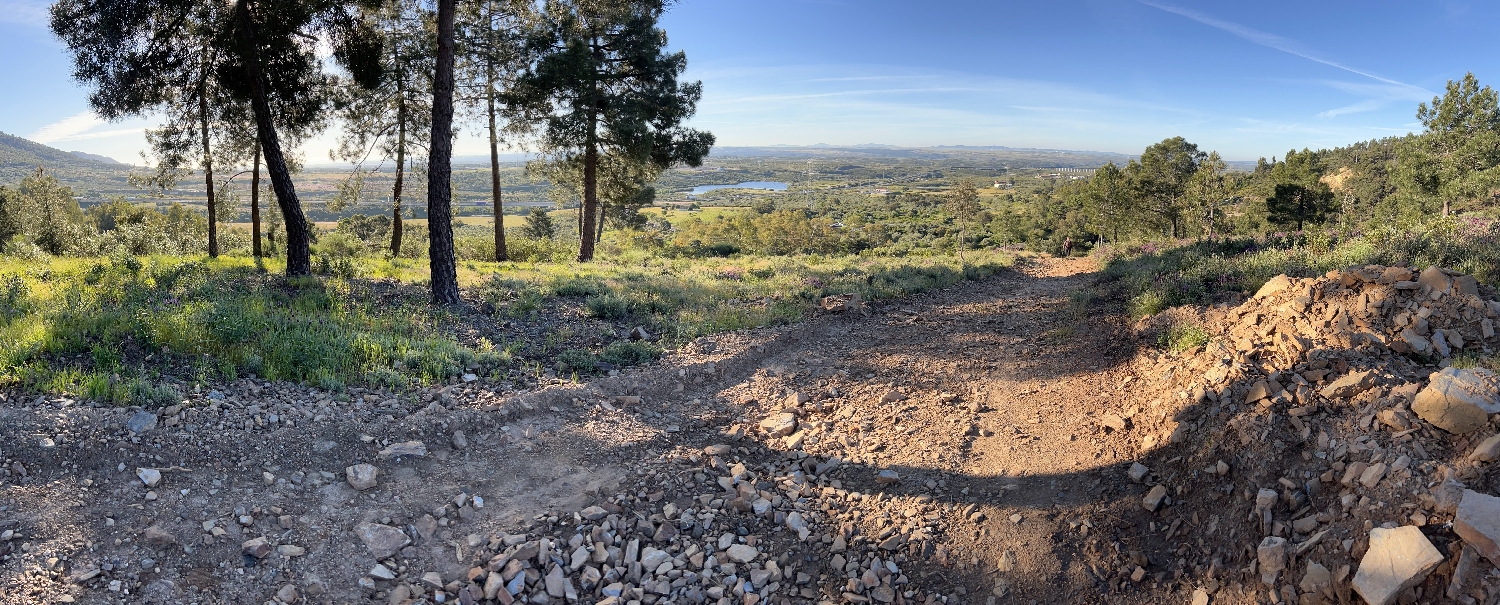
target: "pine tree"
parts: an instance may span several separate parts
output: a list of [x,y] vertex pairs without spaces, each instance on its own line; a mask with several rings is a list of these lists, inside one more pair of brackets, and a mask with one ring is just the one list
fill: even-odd
[[1469,73],[1460,81],[1449,81],[1443,97],[1434,97],[1431,104],[1420,104],[1417,115],[1426,130],[1418,136],[1410,137],[1398,147],[1400,191],[1409,202],[1440,200],[1442,216],[1449,216],[1455,203],[1491,196],[1493,189],[1500,185],[1500,94],[1488,86],[1481,87],[1473,74]]
[[142,114],[182,101],[202,80],[206,64],[214,84],[252,108],[257,133],[287,230],[287,275],[311,273],[308,224],[292,182],[278,129],[290,126],[309,128],[323,120],[334,78],[325,72],[312,40],[325,40],[333,47],[333,57],[361,86],[376,87],[381,76],[379,38],[372,35],[359,11],[374,7],[373,0],[334,2],[330,0],[236,0],[232,3],[198,2],[187,0],[60,0],[51,8],[51,28],[74,56],[74,78],[92,87],[90,106],[106,120]]
[[428,181],[428,215],[430,286],[433,304],[450,305],[460,301],[457,281],[451,206],[452,197],[451,166],[453,135],[452,126],[454,109],[455,11],[456,0],[437,0],[437,43],[434,74]]
[[371,89],[353,88],[345,90],[339,116],[344,128],[337,156],[356,164],[356,174],[360,174],[368,160],[394,160],[395,174],[392,190],[390,253],[399,257],[403,237],[402,214],[407,162],[413,148],[427,149],[431,126],[431,88],[434,65],[431,50],[435,41],[418,6],[408,0],[389,0],[370,16],[383,39],[381,60],[386,76],[379,86]]
[[687,65],[684,53],[666,54],[667,34],[656,26],[664,8],[660,1],[551,0],[546,2],[530,34],[528,49],[538,57],[516,80],[504,97],[517,122],[538,132],[543,151],[561,161],[582,160],[583,203],[580,212],[580,261],[592,261],[598,208],[601,159],[610,154],[663,169],[678,163],[699,166],[714,142],[713,135],[680,126],[694,113],[701,94],[701,82],[679,83],[678,78]]

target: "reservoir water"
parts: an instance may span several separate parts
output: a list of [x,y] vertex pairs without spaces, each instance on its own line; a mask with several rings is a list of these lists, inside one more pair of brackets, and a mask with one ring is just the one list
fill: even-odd
[[701,195],[710,191],[721,189],[753,189],[777,191],[783,191],[787,189],[788,184],[784,182],[753,181],[735,184],[717,185],[707,185],[694,187],[689,195]]

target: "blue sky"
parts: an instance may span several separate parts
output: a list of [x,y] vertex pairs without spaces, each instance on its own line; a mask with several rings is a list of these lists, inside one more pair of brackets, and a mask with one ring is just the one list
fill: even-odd
[[[788,144],[999,145],[1135,153],[1152,142],[1177,134],[1237,161],[1282,154],[1289,148],[1334,146],[1416,130],[1415,105],[1441,91],[1446,81],[1473,70],[1482,83],[1500,84],[1488,25],[1500,21],[1500,3],[1416,1],[1219,3],[1153,0],[1055,0],[1032,2],[781,0],[682,0],[663,21],[674,47],[687,51],[690,77],[706,85],[694,126],[710,130],[727,146]],[[70,81],[67,57],[45,28],[45,1],[0,0],[0,79],[11,87],[0,95],[0,131],[34,138],[63,149],[86,151],[138,163],[146,119],[107,124],[89,114],[84,91]],[[330,135],[309,142],[305,152],[315,164],[325,158]],[[458,142],[459,154],[484,154],[484,142],[466,133]]]

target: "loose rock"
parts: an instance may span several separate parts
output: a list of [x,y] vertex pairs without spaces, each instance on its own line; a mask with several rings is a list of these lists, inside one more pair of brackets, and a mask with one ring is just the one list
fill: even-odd
[[1489,414],[1500,413],[1500,378],[1490,371],[1482,368],[1461,369],[1450,367],[1432,375],[1428,386],[1419,393],[1411,407],[1419,417],[1451,433],[1462,434],[1474,431],[1486,425]]
[[1454,531],[1481,554],[1495,564],[1500,565],[1500,498],[1465,489],[1454,520]]
[[1416,526],[1406,526],[1393,529],[1375,528],[1370,531],[1368,550],[1361,561],[1353,582],[1353,589],[1371,605],[1391,605],[1404,590],[1421,583],[1444,558]]
[[362,491],[375,487],[377,483],[378,469],[372,465],[366,463],[362,463],[346,467],[346,480],[351,487],[358,491]]

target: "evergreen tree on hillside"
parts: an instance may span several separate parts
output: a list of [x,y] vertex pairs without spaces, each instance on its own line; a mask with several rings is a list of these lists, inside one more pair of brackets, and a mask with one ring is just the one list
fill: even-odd
[[1272,223],[1288,228],[1303,230],[1308,223],[1317,224],[1324,223],[1337,212],[1338,208],[1332,189],[1323,181],[1324,167],[1318,153],[1305,149],[1300,152],[1293,150],[1288,151],[1284,160],[1275,164],[1269,174],[1273,188],[1271,195],[1266,198],[1267,219]]
[[[344,132],[335,156],[356,164],[356,174],[346,180],[345,187],[362,184],[364,165],[369,160],[394,161],[395,175],[391,193],[392,206],[389,250],[393,256],[399,255],[403,238],[402,214],[408,158],[415,148],[426,152],[430,136],[433,65],[431,49],[434,43],[429,21],[417,5],[407,0],[387,0],[369,16],[382,39],[382,56],[380,60],[386,77],[374,88],[348,88],[343,91],[339,115]],[[357,203],[360,195],[342,196],[337,200]],[[331,205],[330,210],[339,211],[341,207]]]
[[0,188],[0,252],[18,243],[33,244],[48,254],[59,255],[75,251],[84,243],[89,234],[86,216],[75,199],[73,191],[39,166],[35,172],[21,181],[17,189]]
[[430,290],[434,304],[449,305],[460,302],[457,279],[452,220],[452,158],[456,44],[455,31],[456,0],[437,0],[436,30],[437,38],[432,90],[430,152],[428,159],[428,217]]
[[[529,35],[528,49],[539,58],[518,77],[504,98],[518,123],[538,132],[543,152],[563,160],[581,157],[584,177],[581,234],[594,233],[599,199],[599,170],[602,156],[610,154],[663,169],[678,163],[699,166],[714,142],[713,135],[680,126],[694,113],[701,94],[701,83],[678,83],[678,77],[687,67],[684,53],[666,54],[667,34],[656,26],[664,8],[661,0],[630,0],[612,3],[598,0],[548,0]],[[594,253],[594,237],[581,236],[579,261],[591,260]]]
[[1111,161],[1095,171],[1085,187],[1077,191],[1083,196],[1081,204],[1085,212],[1101,234],[1108,232],[1111,237],[1111,242],[1118,242],[1121,230],[1129,228],[1129,221],[1136,210],[1135,199],[1132,195],[1126,173],[1121,170]]
[[481,114],[487,131],[490,155],[490,178],[495,239],[494,260],[499,263],[509,259],[506,244],[499,156],[499,147],[507,125],[503,123],[502,90],[508,87],[527,58],[522,23],[528,15],[523,0],[480,0],[461,4],[458,15],[458,34],[464,51],[461,55],[458,78],[471,107]]
[[1494,189],[1500,185],[1500,101],[1495,90],[1488,86],[1481,87],[1473,74],[1469,72],[1461,81],[1448,81],[1445,94],[1419,106],[1417,116],[1426,130],[1420,135],[1408,138],[1398,147],[1400,192],[1419,208],[1427,199],[1440,201],[1442,216],[1449,215],[1454,204],[1470,200],[1492,198]]
[[196,2],[188,0],[60,0],[51,8],[51,29],[65,44],[73,56],[75,78],[91,87],[90,106],[107,120],[144,114],[183,100],[186,91],[197,90],[207,64],[215,84],[252,108],[258,137],[287,230],[287,274],[310,274],[309,226],[292,182],[279,130],[288,125],[311,127],[326,117],[329,93],[338,80],[326,71],[316,49],[324,42],[333,48],[332,59],[346,70],[358,86],[377,87],[380,80],[380,38],[374,35],[360,11],[374,8],[375,0],[340,2],[329,0],[235,0],[231,2]]
[[1139,202],[1138,211],[1144,215],[1165,234],[1173,238],[1181,237],[1184,233],[1183,224],[1189,196],[1189,183],[1199,168],[1199,163],[1207,157],[1198,147],[1179,136],[1167,139],[1146,148],[1138,161],[1131,160],[1126,169],[1134,194]]

